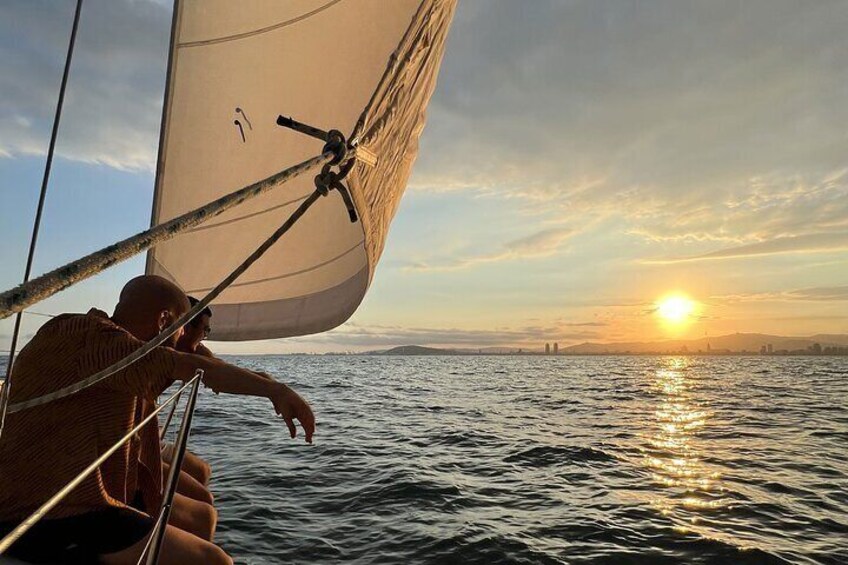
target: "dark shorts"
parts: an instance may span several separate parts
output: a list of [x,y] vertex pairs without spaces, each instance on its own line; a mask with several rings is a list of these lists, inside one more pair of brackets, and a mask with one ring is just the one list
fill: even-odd
[[[110,508],[99,511],[65,518],[42,520],[21,537],[5,555],[31,563],[96,563],[98,555],[118,552],[133,545],[145,537],[152,529],[155,520],[127,508]],[[19,523],[2,522],[0,526],[0,536],[4,536],[13,530]]]

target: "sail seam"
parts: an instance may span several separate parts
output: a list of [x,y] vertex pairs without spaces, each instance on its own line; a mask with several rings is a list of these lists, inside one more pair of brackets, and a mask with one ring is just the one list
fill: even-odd
[[[316,299],[320,300],[325,293],[334,291],[359,280],[368,275],[368,267],[366,265],[356,273],[337,285],[322,289],[317,293],[307,293],[263,303],[244,303],[230,304],[222,303],[216,304],[216,312],[220,313],[222,308],[231,308],[238,313],[239,317],[247,307],[263,306],[263,307],[281,302],[296,302],[305,308],[307,302]],[[219,341],[237,341],[267,339],[274,339],[279,336],[267,333],[267,328],[244,329],[241,325],[243,321],[239,318],[233,327],[222,330],[218,327],[209,338]],[[334,322],[333,327],[340,325],[351,316],[363,299],[364,294],[358,294],[354,303],[348,303],[348,308],[333,317]],[[296,332],[286,336],[291,337],[310,334],[326,330],[309,325],[302,325],[300,316],[292,326],[297,328]],[[363,283],[367,288],[367,283]]]
[[301,202],[310,196],[308,194],[301,197],[296,198],[263,210],[228,220],[208,225],[200,226],[187,231],[186,233],[193,233],[219,227],[255,217],[261,215]]
[[[285,274],[231,285],[231,288],[249,286],[262,283],[291,277],[307,273],[319,269],[345,257],[360,247],[364,247],[364,239],[363,239],[350,248],[338,255],[323,262],[301,270]],[[186,292],[188,293],[194,293],[207,292],[212,289],[211,288],[193,289]]]
[[328,9],[341,2],[343,0],[331,0],[331,1],[309,12],[282,22],[254,30],[211,39],[191,41],[178,44],[178,48],[186,48],[210,45],[243,39],[259,35],[293,25],[308,19]]

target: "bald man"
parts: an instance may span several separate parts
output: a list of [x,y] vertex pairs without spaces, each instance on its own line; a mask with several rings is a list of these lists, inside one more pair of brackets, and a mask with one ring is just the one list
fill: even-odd
[[[0,535],[7,533],[127,433],[152,409],[156,398],[175,380],[188,381],[198,368],[205,371],[204,384],[218,392],[266,397],[285,421],[293,438],[296,434],[294,419],[301,423],[308,443],[314,432],[314,417],[308,404],[286,385],[212,358],[180,352],[168,347],[158,347],[133,365],[72,396],[8,416],[0,445]],[[161,459],[152,455],[158,447],[158,431],[155,424],[145,427],[77,487],[10,549],[9,555],[30,562],[69,562],[136,563],[150,534],[161,497]],[[123,288],[112,318],[94,308],[86,314],[65,314],[48,321],[21,351],[13,369],[15,380],[11,392],[11,404],[50,393],[91,375],[126,357],[183,315],[189,307],[185,294],[177,287],[161,277],[145,276],[133,279]],[[160,563],[232,563],[220,548],[198,535],[168,524]],[[172,347],[180,337],[180,331],[168,341]]]

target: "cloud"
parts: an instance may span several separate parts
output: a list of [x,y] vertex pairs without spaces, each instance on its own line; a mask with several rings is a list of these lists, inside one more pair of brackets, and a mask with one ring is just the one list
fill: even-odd
[[836,286],[832,287],[823,287],[809,288],[792,291],[788,295],[794,298],[800,300],[829,301],[848,301],[848,286]]
[[710,297],[710,300],[727,303],[750,302],[772,302],[776,301],[785,302],[806,301],[817,302],[840,301],[848,301],[848,286],[831,286],[829,287],[814,287],[785,291],[750,293],[740,293]]
[[848,230],[848,175],[844,168],[833,172],[811,175],[781,175],[775,174],[748,179],[744,184],[726,190],[726,201],[687,209],[685,203],[681,206],[673,202],[643,214],[640,227],[631,228],[630,232],[651,241],[679,243],[704,242],[751,244],[765,240],[807,235],[811,232],[838,234]]
[[513,240],[506,243],[497,251],[456,259],[450,259],[433,262],[416,262],[406,266],[405,270],[418,271],[447,271],[464,269],[473,267],[483,264],[514,260],[547,257],[559,252],[565,242],[575,234],[574,230],[570,228],[552,228],[536,232],[528,236]]
[[[57,154],[72,160],[102,164],[121,169],[153,170],[155,162],[170,30],[170,7],[148,0],[87,0],[83,7],[57,146]],[[46,152],[73,16],[73,3],[57,3],[44,0],[11,0],[0,4],[0,111],[0,155],[7,157],[22,154],[42,154]]]
[[[512,201],[517,212],[551,215],[575,225],[601,217],[620,218],[617,230],[656,243],[717,242],[740,245],[807,233],[814,223],[820,232],[848,230],[848,174],[846,169],[848,110],[844,94],[848,71],[842,56],[848,47],[843,28],[848,16],[848,3],[817,3],[813,8],[790,0],[717,1],[702,4],[660,0],[648,4],[542,0],[533,3],[496,0],[484,3],[460,3],[411,186],[432,191],[469,190]],[[171,13],[166,2],[148,0],[86,0],[58,150],[66,158],[130,169],[154,169]],[[45,152],[72,15],[72,6],[41,0],[13,0],[0,6],[0,157]],[[468,264],[502,260],[498,253],[483,254]]]
[[844,62],[848,39],[841,31],[848,19],[848,4],[828,2],[811,7],[788,0],[719,1],[699,4],[664,0],[648,3],[608,3],[587,1],[526,3],[507,0],[460,4],[413,181],[419,191],[474,190],[486,196],[509,199],[511,204],[577,224],[598,217],[617,218],[620,231],[652,242],[676,244],[715,242],[740,245],[818,231],[845,231],[848,226],[848,179],[846,175],[848,112],[844,91],[848,70]]
[[721,249],[717,251],[695,256],[644,261],[650,264],[664,264],[701,261],[745,258],[766,255],[836,251],[848,250],[848,231],[839,233],[819,233],[777,238],[772,240]]

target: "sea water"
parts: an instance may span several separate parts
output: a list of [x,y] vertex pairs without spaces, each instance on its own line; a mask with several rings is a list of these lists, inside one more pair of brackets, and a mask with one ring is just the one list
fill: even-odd
[[201,393],[190,445],[213,465],[212,489],[221,516],[216,540],[241,563],[827,563],[848,563],[848,357],[589,357],[497,356],[437,357],[340,356],[270,356],[229,358],[234,363],[273,374],[293,386],[312,403],[318,422],[314,445],[292,440],[266,400]]

